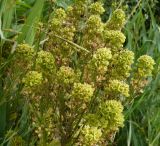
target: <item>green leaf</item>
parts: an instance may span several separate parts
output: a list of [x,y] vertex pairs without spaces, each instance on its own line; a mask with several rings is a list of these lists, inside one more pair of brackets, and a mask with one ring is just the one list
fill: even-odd
[[39,21],[41,16],[44,4],[44,1],[46,0],[37,0],[35,4],[31,10],[31,11],[26,21],[26,22],[23,27],[21,33],[18,38],[18,40],[17,38],[18,43],[22,43],[23,42],[27,43],[31,45],[33,44],[36,32],[36,25]]
[[[8,32],[3,33],[3,29],[10,28],[13,18],[15,9],[15,6],[16,4],[14,0],[3,0],[1,1],[0,2],[0,36],[2,39],[1,43],[0,58],[0,64],[1,62],[3,50],[2,49],[4,48],[2,48],[5,38],[7,38],[8,34]],[[7,105],[4,101],[0,106],[0,135],[3,135],[5,131],[6,125],[7,106]],[[0,81],[0,102],[6,100],[3,96],[3,84],[1,79]],[[2,76],[3,72],[0,72],[0,76]]]
[[73,0],[57,0],[56,3],[56,5],[65,9],[70,5],[73,4]]

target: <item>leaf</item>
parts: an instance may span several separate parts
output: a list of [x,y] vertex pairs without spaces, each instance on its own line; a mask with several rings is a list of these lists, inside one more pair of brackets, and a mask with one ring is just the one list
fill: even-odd
[[31,10],[31,11],[26,21],[26,22],[23,27],[21,33],[18,38],[18,40],[17,38],[18,43],[22,43],[23,42],[27,43],[31,45],[33,44],[36,32],[36,25],[39,21],[41,16],[44,4],[44,1],[46,0],[37,0],[35,4]]
[[[3,30],[5,28],[10,28],[12,21],[15,8],[15,1],[13,0],[4,0],[0,1],[0,36],[2,39],[3,40],[7,37],[8,33],[9,32],[4,33]],[[7,104],[4,102],[0,105],[0,135],[3,135],[5,131],[6,125],[7,125],[6,122],[7,108]],[[3,89],[2,80],[0,80],[0,101],[5,101],[6,100],[3,96]],[[3,51],[2,48],[4,41],[3,41],[1,41],[1,48],[0,52],[1,52],[0,56],[0,60],[1,60]],[[1,76],[3,74],[2,71],[0,72]]]
[[14,17],[15,7],[16,9],[16,4],[14,0],[3,0],[0,4],[1,5],[0,10],[0,35],[2,39],[4,39],[8,37],[8,32],[3,32],[4,29],[9,29],[11,27],[12,21]]
[[65,9],[70,5],[73,4],[73,0],[57,0],[56,3],[56,5]]

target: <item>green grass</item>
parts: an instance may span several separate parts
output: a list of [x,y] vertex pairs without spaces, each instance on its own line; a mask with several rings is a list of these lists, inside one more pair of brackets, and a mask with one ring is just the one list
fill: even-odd
[[[29,135],[27,135],[29,132],[29,126],[27,114],[28,114],[27,109],[28,109],[27,105],[22,103],[24,102],[20,99],[19,93],[21,89],[21,87],[15,87],[17,79],[20,76],[14,77],[12,81],[6,74],[7,72],[6,68],[7,69],[12,63],[12,54],[11,54],[14,50],[17,44],[22,42],[25,41],[26,43],[33,44],[36,29],[35,28],[41,17],[43,8],[44,0],[39,0],[34,3],[34,5],[30,5],[24,2],[19,3],[13,0],[2,0],[0,3],[0,22],[3,22],[0,29],[1,39],[0,48],[1,46],[1,52],[0,56],[1,62],[0,77],[1,75],[0,88],[0,141],[1,145],[3,145],[10,141],[15,134],[17,133],[23,136],[27,139]],[[24,15],[26,11],[31,11],[26,16]],[[21,9],[22,14],[17,14]],[[17,37],[17,32],[21,34]],[[25,17],[27,17],[26,19],[22,20],[21,19]],[[14,132],[12,128],[14,125]],[[24,23],[20,23],[21,20]],[[21,106],[19,105],[20,103],[21,102]],[[5,58],[5,62],[3,61]],[[18,105],[19,107],[16,106]]]

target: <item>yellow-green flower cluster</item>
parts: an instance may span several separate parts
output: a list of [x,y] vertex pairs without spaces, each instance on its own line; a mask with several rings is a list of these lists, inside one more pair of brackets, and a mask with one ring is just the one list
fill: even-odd
[[75,83],[71,94],[72,97],[80,101],[83,101],[85,103],[90,101],[92,96],[93,96],[94,88],[92,88],[92,86],[86,83],[81,84],[83,83]]
[[108,85],[107,85],[105,89],[107,94],[108,96],[108,94],[114,96],[118,96],[114,98],[116,98],[120,95],[127,97],[129,96],[129,85],[122,81],[116,80],[111,80]]
[[120,102],[116,100],[107,100],[107,101],[101,104],[98,110],[99,122],[100,120],[101,126],[107,131],[105,132],[116,131],[120,128],[118,127],[123,127],[124,117],[122,111],[123,113],[123,107],[121,103],[122,102]]
[[94,2],[96,3],[92,3],[89,8],[91,14],[98,15],[99,15],[103,14],[105,10],[104,11],[103,4],[100,2]]
[[64,20],[66,17],[66,12],[61,8],[57,9],[56,9],[54,13],[53,19],[51,21],[51,27],[55,29],[56,32],[56,29],[60,29],[60,27],[62,27]]
[[78,19],[82,16],[84,16],[86,11],[87,5],[88,0],[75,0],[74,11],[73,12],[76,18]]
[[21,58],[23,60],[27,61],[31,61],[34,55],[35,55],[33,47],[32,47],[27,44],[19,44],[16,49],[16,53],[17,57]]
[[116,100],[105,100],[107,101],[103,101],[96,110],[96,113],[92,114],[87,114],[85,117],[85,123],[93,127],[98,127],[103,131],[104,131],[103,135],[101,136],[103,137],[104,134],[105,137],[108,133],[116,131],[121,127],[123,127],[124,120],[123,111],[123,106],[120,101]]
[[25,76],[22,81],[23,82],[25,87],[29,89],[34,89],[41,85],[43,80],[42,73],[40,73],[36,71],[29,71]]
[[69,43],[59,38],[56,37],[58,36],[64,38],[68,40],[73,41],[74,34],[75,30],[75,26],[70,22],[68,20],[66,12],[61,8],[56,10],[54,15],[51,21],[50,31],[49,36],[50,40],[49,38],[48,44],[49,50],[53,49],[52,51],[58,56],[62,58],[69,56],[72,54],[72,49]]
[[86,24],[87,22],[87,31],[89,34],[93,34],[94,32],[97,33],[102,33],[104,26],[103,28],[103,24],[99,15],[91,15],[87,21]]
[[74,83],[77,82],[77,76],[73,69],[69,67],[65,66],[61,66],[63,67],[60,67],[59,71],[57,73],[57,79],[59,83],[60,84],[65,85],[69,85]]
[[121,51],[122,52],[116,54],[112,57],[111,68],[111,75],[114,79],[118,79],[123,80],[129,77],[130,76],[131,66],[134,62],[134,53],[132,51],[126,50],[125,50]]
[[96,49],[101,47],[102,45],[103,47],[103,42],[102,35],[103,37],[104,24],[103,24],[99,15],[92,15],[86,20],[86,24],[83,37],[82,36],[83,43],[82,41],[83,46],[90,50],[96,50]]
[[106,28],[110,30],[121,30],[125,23],[125,14],[123,10],[119,9],[118,9],[114,11],[111,17],[107,22],[106,24]]
[[140,56],[137,61],[137,75],[140,77],[144,77],[144,78],[148,76],[151,76],[152,74],[152,72],[154,68],[155,63],[153,59],[151,59],[153,58],[147,55],[142,55],[144,56]]
[[100,139],[102,135],[102,132],[100,128],[99,130],[99,128],[88,125],[85,125],[82,129],[81,133],[82,141],[82,142],[84,146],[92,146],[96,144]]
[[41,50],[41,51],[38,52],[36,62],[36,66],[42,70],[44,72],[49,73],[53,73],[55,70],[55,60],[52,54],[49,52]]
[[96,72],[100,72],[105,73],[107,70],[108,64],[109,66],[109,61],[112,57],[112,55],[110,49],[106,48],[101,48],[97,50],[93,56],[90,62],[90,66],[92,69],[98,71]]
[[106,43],[112,48],[114,52],[118,50],[116,49],[121,49],[123,47],[123,43],[124,43],[126,38],[124,34],[120,31],[114,30],[105,30],[104,33],[104,38]]
[[66,12],[61,8],[57,9],[56,9],[54,13],[54,18],[60,19],[63,20],[66,18]]

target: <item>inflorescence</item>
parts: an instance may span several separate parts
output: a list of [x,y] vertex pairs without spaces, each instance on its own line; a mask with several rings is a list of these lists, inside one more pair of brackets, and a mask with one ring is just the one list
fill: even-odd
[[[124,11],[120,9],[114,11],[107,22],[101,21],[101,16],[104,12],[103,4],[99,2],[92,3],[88,0],[76,0],[75,4],[69,7],[65,10],[61,8],[56,9],[49,22],[48,31],[48,40],[42,49],[37,51],[32,47],[26,44],[22,44],[18,45],[15,55],[17,55],[19,62],[24,62],[30,64],[30,67],[24,75],[22,82],[26,93],[29,92],[28,97],[32,96],[32,103],[35,103],[33,96],[38,97],[39,101],[36,100],[37,109],[42,116],[46,113],[47,109],[52,107],[53,115],[48,117],[55,127],[52,131],[48,130],[51,141],[47,141],[48,143],[55,139],[59,139],[63,145],[65,143],[74,142],[78,146],[92,146],[103,143],[108,139],[118,131],[120,127],[123,127],[124,120],[122,98],[133,99],[133,97],[129,98],[133,92],[129,92],[132,90],[141,88],[138,83],[142,82],[152,75],[155,62],[150,56],[146,55],[140,56],[136,62],[133,52],[123,48],[123,45],[125,41],[125,36],[121,31],[124,26],[126,20]],[[45,110],[39,110],[44,103],[48,103],[48,107],[45,106]],[[88,52],[83,51],[75,45],[83,46]],[[45,125],[45,120],[42,120],[42,125]],[[46,131],[41,130],[42,136]],[[36,117],[35,113],[32,114]]]

